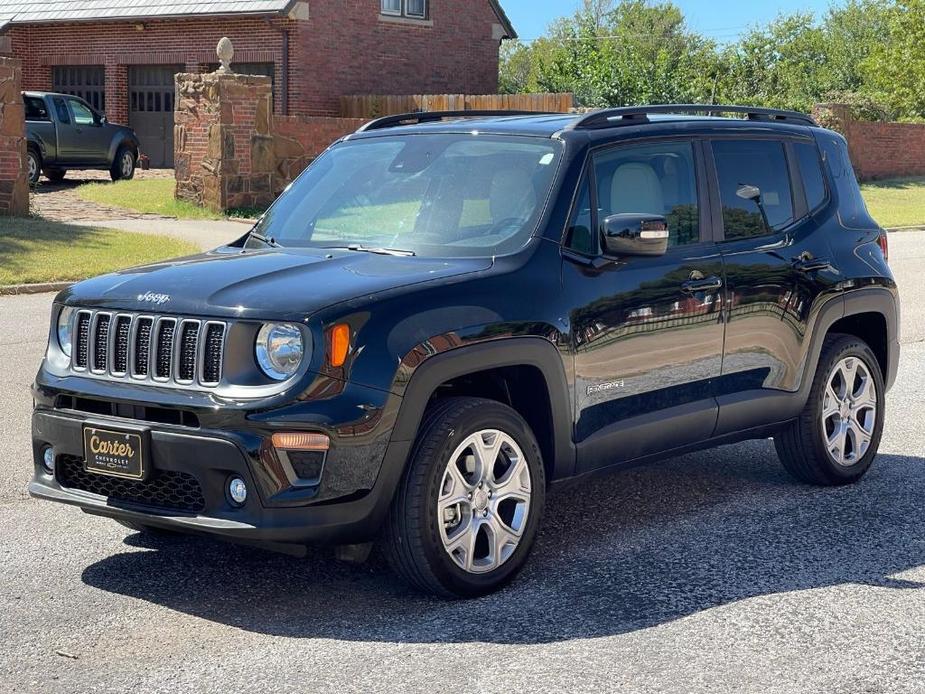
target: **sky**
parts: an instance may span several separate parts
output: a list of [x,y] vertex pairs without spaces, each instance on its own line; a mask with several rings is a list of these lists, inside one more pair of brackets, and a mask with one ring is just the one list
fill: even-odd
[[[768,22],[781,13],[787,14],[797,11],[814,11],[819,15],[831,5],[833,0],[778,0],[774,1],[742,0],[738,2],[725,2],[714,0],[672,0],[683,11],[692,29],[721,43],[735,41],[739,34],[756,24]],[[577,0],[501,0],[502,5],[510,18],[521,39],[528,40],[541,36],[550,22],[560,16],[572,14],[579,4]]]

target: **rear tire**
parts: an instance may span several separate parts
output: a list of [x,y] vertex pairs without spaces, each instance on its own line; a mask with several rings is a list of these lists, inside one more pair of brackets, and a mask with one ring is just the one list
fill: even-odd
[[35,186],[38,182],[41,174],[42,166],[41,155],[34,148],[30,147],[27,151],[27,175],[28,181],[31,186]]
[[826,338],[808,400],[799,418],[774,437],[776,450],[786,470],[799,481],[822,486],[836,486],[856,482],[866,473],[878,451],[884,420],[884,381],[878,360],[868,345],[862,340],[853,336],[834,334]]
[[526,563],[537,532],[545,500],[545,478],[542,458],[534,435],[522,417],[510,407],[494,401],[477,398],[449,398],[432,405],[425,414],[415,446],[391,507],[385,528],[386,548],[393,569],[416,589],[448,599],[477,597],[493,592],[508,583]]
[[124,180],[128,180],[133,179],[137,162],[137,158],[135,152],[131,149],[125,146],[121,146],[118,151],[110,169],[111,178],[113,181]]
[[53,182],[59,182],[63,180],[66,175],[66,169],[50,168],[44,168],[43,173],[47,179]]

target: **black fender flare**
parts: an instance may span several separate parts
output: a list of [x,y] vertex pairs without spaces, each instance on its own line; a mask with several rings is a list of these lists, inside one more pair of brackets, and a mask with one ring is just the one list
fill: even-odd
[[576,457],[572,433],[572,401],[561,354],[551,342],[541,337],[512,337],[455,348],[428,358],[415,369],[404,391],[400,408],[392,434],[392,443],[411,442],[415,439],[426,407],[436,389],[446,381],[480,371],[511,366],[531,366],[537,368],[544,378],[551,407],[554,460],[546,462],[550,480],[573,475]]

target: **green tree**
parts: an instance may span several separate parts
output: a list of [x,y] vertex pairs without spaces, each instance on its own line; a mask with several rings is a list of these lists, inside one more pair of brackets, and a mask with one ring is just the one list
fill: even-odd
[[899,0],[888,14],[889,38],[872,51],[863,63],[862,69],[870,88],[876,97],[902,118],[925,118],[925,0]]

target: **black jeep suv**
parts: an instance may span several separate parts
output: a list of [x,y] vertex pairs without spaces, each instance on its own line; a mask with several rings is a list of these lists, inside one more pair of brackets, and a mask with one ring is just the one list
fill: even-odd
[[522,567],[535,539],[549,486],[697,448],[772,435],[783,464],[798,480],[827,486],[855,482],[869,469],[881,439],[886,391],[895,378],[899,353],[897,290],[887,262],[886,234],[866,212],[842,137],[797,113],[739,107],[669,106],[606,110],[589,114],[425,113],[380,119],[333,145],[284,193],[247,236],[209,253],[90,279],[60,294],[54,305],[47,353],[34,385],[32,494],[114,519],[138,531],[191,531],[295,553],[310,543],[330,543],[355,560],[381,538],[397,571],[416,587],[444,596],[475,596],[499,588]]

